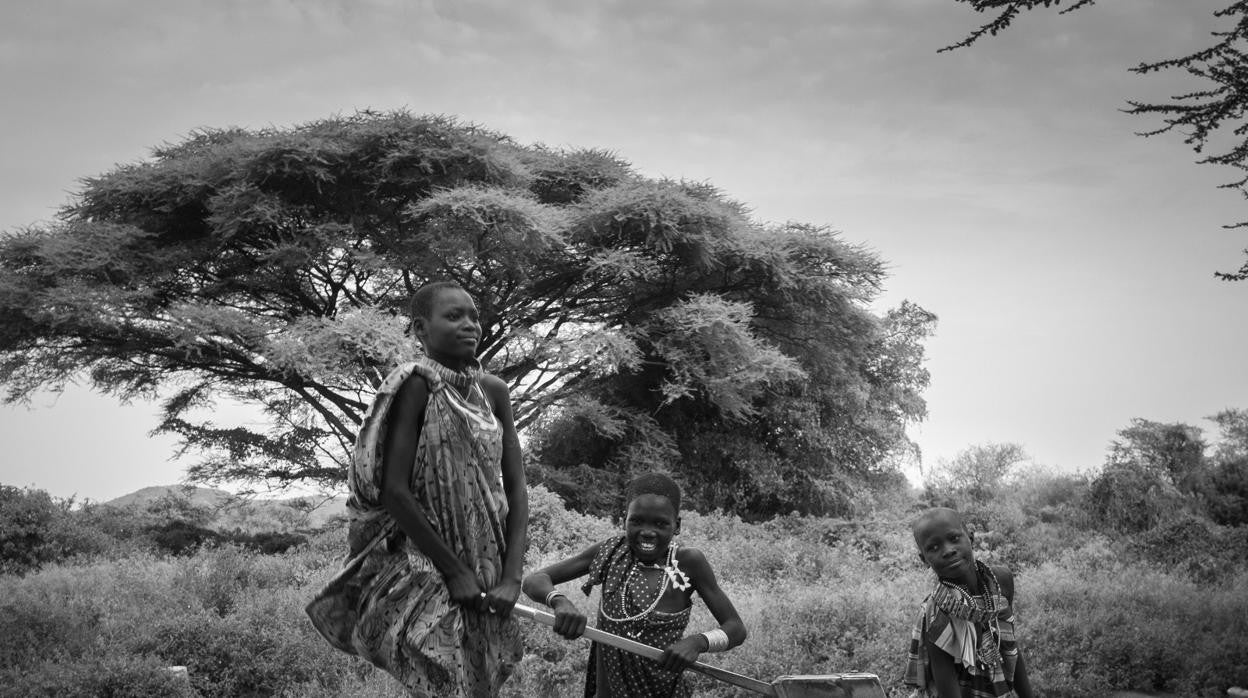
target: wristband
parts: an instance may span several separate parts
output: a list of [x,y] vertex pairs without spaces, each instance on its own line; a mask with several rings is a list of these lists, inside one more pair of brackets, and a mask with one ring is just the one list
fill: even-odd
[[553,608],[552,602],[556,597],[565,596],[561,591],[555,589],[548,593],[545,598],[545,604],[549,607]]
[[721,652],[727,650],[729,645],[729,639],[725,631],[719,628],[709,631],[701,633],[707,640],[707,652]]

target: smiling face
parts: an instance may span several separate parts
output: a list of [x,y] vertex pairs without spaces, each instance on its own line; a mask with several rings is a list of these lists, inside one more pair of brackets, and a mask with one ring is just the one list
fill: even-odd
[[424,346],[426,354],[431,358],[451,368],[460,369],[475,358],[481,333],[477,308],[469,293],[457,288],[446,288],[438,291],[432,300],[428,317],[417,317],[414,321],[414,332]]
[[636,496],[629,504],[625,519],[625,533],[628,544],[635,558],[642,562],[653,563],[663,560],[666,556],[672,538],[679,533],[680,519],[674,506],[666,496],[646,493]]
[[975,562],[972,547],[972,539],[961,519],[955,512],[936,510],[926,513],[915,525],[913,531],[921,559],[942,579],[973,585],[976,579]]

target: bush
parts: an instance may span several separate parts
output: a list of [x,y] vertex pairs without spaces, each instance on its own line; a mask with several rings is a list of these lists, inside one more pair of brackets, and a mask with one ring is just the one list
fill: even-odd
[[1156,471],[1126,466],[1116,466],[1107,468],[1091,482],[1088,498],[1089,508],[1097,523],[1109,530],[1129,534],[1145,531],[1159,523],[1173,512],[1181,511],[1184,507],[1185,500],[1175,487]]
[[39,568],[43,564],[64,559],[74,555],[98,553],[108,548],[110,542],[91,529],[84,529],[73,524],[71,513],[72,500],[53,499],[46,491],[0,485],[0,572],[20,574]]
[[1212,468],[1208,476],[1206,500],[1210,518],[1216,523],[1228,526],[1248,526],[1248,458],[1242,458],[1223,460]]
[[1173,692],[1189,696],[1224,695],[1228,686],[1248,684],[1248,575],[1243,571],[1223,585],[1209,586],[1164,573],[1154,566],[1120,564],[1102,541],[1031,570],[1019,581],[1020,593],[1027,593],[1021,611],[1021,632],[1033,673],[1033,684],[1045,688],[1045,695],[1070,696],[1104,695],[1109,689]]
[[1224,527],[1191,515],[1178,517],[1151,529],[1134,540],[1131,547],[1143,560],[1158,563],[1166,567],[1189,575],[1196,581],[1206,583],[1219,583],[1237,572],[1237,568],[1248,556],[1248,529],[1240,527]]
[[149,698],[156,695],[165,698],[190,698],[199,696],[187,679],[174,673],[157,658],[137,656],[116,656],[118,657],[93,658],[61,663],[46,663],[35,666],[29,671],[0,677],[4,685],[21,689],[22,696],[46,696],[50,698]]
[[[7,593],[0,605],[0,685],[21,687],[23,695],[233,695],[370,698],[403,696],[398,683],[368,664],[330,648],[302,613],[305,602],[339,569],[346,546],[342,530],[321,533],[277,556],[228,543],[195,549],[178,558],[131,549],[110,559],[49,563],[22,576],[2,577]],[[1084,531],[1076,538],[1061,521],[1036,523],[1032,511],[1012,511],[1009,500],[982,504],[974,515],[982,524],[977,553],[989,561],[1049,548],[1044,563],[1015,565],[1019,630],[1034,682],[1045,696],[1089,697],[1126,689],[1208,696],[1248,681],[1248,575],[1240,549],[1244,530],[1176,516],[1133,540]],[[757,525],[728,514],[686,512],[679,543],[702,548],[750,631],[746,645],[711,660],[729,669],[767,680],[786,673],[832,673],[859,670],[877,673],[893,695],[905,695],[900,683],[911,623],[932,578],[917,559],[906,521],[850,521],[790,515]],[[563,641],[546,628],[522,620],[526,655],[502,695],[568,697],[580,695],[589,643]],[[533,570],[619,532],[618,523],[568,511],[555,494],[536,486],[530,495],[532,518],[526,570]],[[1203,581],[1197,572],[1174,574],[1167,570],[1210,555],[1222,561],[1216,583]],[[192,693],[176,693],[160,666],[188,665]],[[738,690],[695,676],[700,696],[740,695]],[[694,632],[713,624],[703,604],[697,602],[689,628]],[[570,593],[580,606],[593,615],[597,597]],[[1078,493],[1055,487],[1055,507]]]

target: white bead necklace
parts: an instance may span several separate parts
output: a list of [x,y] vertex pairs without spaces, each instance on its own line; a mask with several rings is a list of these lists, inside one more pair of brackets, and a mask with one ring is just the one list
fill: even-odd
[[631,566],[619,591],[618,600],[619,611],[623,617],[613,617],[606,611],[605,604],[601,609],[603,616],[608,620],[614,622],[627,622],[641,619],[653,612],[668,589],[668,576],[663,574],[658,590],[649,606],[639,613],[629,616],[627,615],[626,600],[627,592],[631,585],[629,583],[633,577],[639,563],[634,562]]

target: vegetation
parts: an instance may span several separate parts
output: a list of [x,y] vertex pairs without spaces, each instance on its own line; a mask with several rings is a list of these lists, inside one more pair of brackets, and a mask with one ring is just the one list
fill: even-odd
[[[842,493],[894,475],[887,455],[909,446],[903,426],[924,416],[922,346],[935,318],[909,301],[879,317],[867,309],[885,278],[884,260],[817,225],[758,223],[738,204],[705,184],[647,179],[611,153],[522,146],[500,134],[445,118],[366,112],[289,128],[208,130],[159,149],[149,159],[89,178],[57,222],[0,236],[0,382],[11,401],[79,379],[121,397],[164,397],[159,427],[207,457],[190,474],[198,482],[342,482],[356,426],[383,374],[413,353],[403,312],[414,289],[430,278],[454,278],[475,297],[483,312],[482,360],[511,385],[518,425],[540,446],[546,469],[533,473],[589,511],[599,504],[577,493],[610,489],[631,469],[678,463],[693,500],[754,515],[845,510]],[[212,405],[220,399],[254,406],[268,418],[267,429],[216,423]]]
[[[1088,475],[1052,474],[1033,467],[1017,445],[976,445],[937,470],[923,491],[881,490],[853,519],[787,515],[756,523],[717,511],[685,511],[681,540],[704,550],[751,631],[747,644],[713,661],[739,672],[767,679],[784,674],[866,671],[878,674],[894,697],[906,695],[900,684],[910,623],[930,579],[913,548],[906,522],[916,509],[937,500],[959,507],[975,530],[977,556],[1016,569],[1021,637],[1041,696],[1100,697],[1113,690],[1162,691],[1187,696],[1221,696],[1229,686],[1248,686],[1248,526],[1222,518],[1228,510],[1244,514],[1242,473],[1248,411],[1229,410],[1214,416],[1221,432],[1211,447],[1192,427],[1137,420],[1120,432],[1103,469]],[[31,548],[5,547],[5,562],[21,561],[26,574],[5,574],[6,596],[0,607],[0,670],[0,685],[21,687],[24,695],[401,696],[390,677],[329,647],[305,620],[301,608],[342,562],[344,530],[333,521],[292,548],[268,552],[220,537],[177,549],[160,545],[155,519],[215,525],[203,510],[170,502],[117,510],[100,506],[73,507],[35,491],[6,488],[0,513],[0,531],[16,530],[21,518]],[[525,659],[504,692],[509,696],[577,696],[588,656],[586,644],[564,642],[541,626],[525,623]],[[537,568],[616,532],[618,523],[572,510],[550,489],[534,486],[528,569]],[[1142,519],[1126,495],[1141,482],[1172,494]],[[734,689],[697,676],[700,696],[742,695]],[[90,550],[65,543],[104,535],[110,540]],[[712,622],[705,609],[695,605],[694,628]],[[189,679],[179,682],[168,666],[187,666]],[[1127,490],[1119,486],[1121,472],[1137,478]]]
[[[1163,102],[1128,101],[1126,113],[1161,118],[1162,125],[1139,135],[1151,136],[1175,132],[1201,157],[1197,162],[1233,168],[1235,178],[1221,187],[1236,190],[1248,198],[1248,124],[1243,120],[1248,109],[1248,55],[1243,51],[1248,35],[1248,1],[1229,0],[1227,5],[1212,14],[1227,24],[1211,34],[1210,45],[1183,56],[1157,58],[1139,63],[1130,71],[1144,75],[1168,71],[1184,72],[1191,81],[1191,87]],[[1070,0],[1064,8],[1060,0],[952,0],[968,5],[977,12],[996,15],[960,41],[941,50],[948,51],[969,46],[985,36],[994,36],[1010,27],[1023,13],[1042,8],[1065,14],[1095,4],[1096,0]],[[1214,273],[1219,279],[1240,281],[1248,279],[1247,260],[1237,271]],[[1248,226],[1248,220],[1225,227],[1238,228]],[[1208,148],[1217,149],[1212,153],[1205,153]]]

